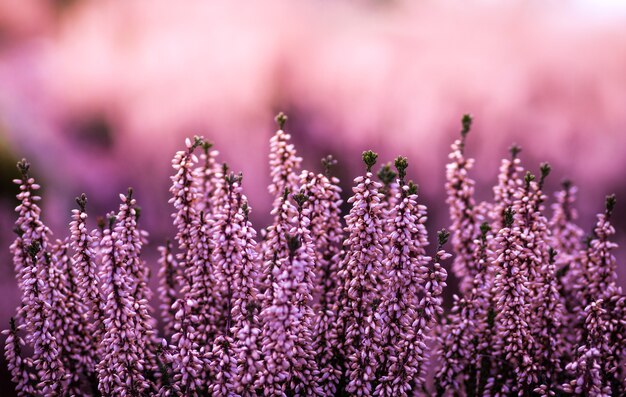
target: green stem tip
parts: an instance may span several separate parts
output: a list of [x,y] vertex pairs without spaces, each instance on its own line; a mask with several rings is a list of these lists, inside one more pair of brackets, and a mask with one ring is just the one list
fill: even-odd
[[376,163],[378,156],[374,151],[368,150],[369,151],[364,151],[362,155],[362,158],[367,167],[367,172],[371,172],[371,169]]
[[283,112],[279,112],[275,117],[275,120],[278,125],[280,130],[284,130],[284,126],[288,118]]

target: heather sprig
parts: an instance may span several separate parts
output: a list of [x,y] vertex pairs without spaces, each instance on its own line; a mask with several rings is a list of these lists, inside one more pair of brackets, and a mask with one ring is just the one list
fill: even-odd
[[314,295],[318,297],[318,302],[314,303],[313,308],[316,315],[312,331],[313,346],[316,356],[316,361],[320,371],[320,384],[325,394],[330,395],[335,394],[341,373],[341,369],[338,362],[339,348],[337,341],[336,318],[337,314],[334,309],[337,299],[338,270],[341,259],[341,246],[343,238],[343,228],[341,222],[341,191],[338,178],[330,176],[329,167],[335,160],[329,156],[321,161],[326,169],[326,175],[303,171],[300,177],[301,184],[308,197],[310,212],[310,233],[315,246],[315,261],[316,267],[315,290]]
[[480,235],[479,227],[483,220],[481,214],[477,209],[474,197],[474,188],[475,182],[469,177],[469,173],[473,166],[474,159],[464,157],[465,141],[472,125],[472,116],[465,114],[462,119],[462,129],[460,133],[461,137],[452,144],[452,150],[449,156],[451,162],[446,165],[446,189],[448,197],[446,201],[449,207],[451,221],[452,239],[452,244],[458,255],[455,256],[452,269],[456,277],[460,279],[460,289],[463,293],[470,288],[477,271],[472,255],[476,248],[474,242]]
[[357,177],[354,181],[356,185],[353,189],[354,195],[347,201],[353,206],[346,218],[346,231],[348,235],[344,243],[345,256],[339,274],[340,286],[337,304],[339,337],[343,344],[343,352],[346,368],[346,392],[357,395],[368,395],[372,393],[375,374],[382,352],[375,338],[375,332],[380,326],[380,319],[375,316],[375,308],[385,296],[380,295],[384,273],[382,243],[385,229],[384,214],[382,203],[383,196],[380,192],[381,184],[374,180],[371,170],[377,159],[377,154],[371,151],[365,151],[362,156],[367,171],[365,175]]
[[[413,345],[416,331],[414,324],[419,321],[418,309],[421,297],[425,295],[424,286],[430,258],[426,256],[425,248],[428,243],[425,225],[426,217],[426,207],[418,204],[416,190],[412,184],[406,184],[404,180],[408,164],[406,158],[399,157],[394,161],[398,172],[397,183],[401,192],[397,193],[396,203],[386,218],[390,235],[386,244],[389,248],[389,253],[383,261],[384,270],[386,275],[385,288],[386,293],[383,297],[378,312],[385,326],[380,326],[376,331],[377,343],[382,351],[379,381],[373,394],[383,396],[403,396],[410,395],[414,379],[420,375],[420,361],[424,353],[421,347]],[[403,356],[402,361],[396,359]]]

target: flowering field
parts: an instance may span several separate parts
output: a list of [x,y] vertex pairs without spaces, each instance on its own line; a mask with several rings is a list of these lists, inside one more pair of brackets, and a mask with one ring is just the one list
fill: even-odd
[[[131,189],[120,195],[119,209],[100,219],[94,231],[87,227],[88,197],[78,196],[67,236],[57,240],[42,221],[37,184],[25,159],[17,164],[20,172],[15,242],[10,246],[22,300],[6,331],[5,355],[17,394],[25,396],[97,395],[110,396],[260,396],[551,395],[618,396],[626,394],[626,297],[617,282],[612,220],[616,197],[608,195],[591,232],[577,227],[576,187],[566,180],[550,205],[543,188],[552,168],[544,162],[536,175],[522,167],[517,146],[502,160],[492,202],[479,202],[474,196],[474,182],[470,175],[474,160],[465,157],[465,144],[471,144],[471,116],[463,116],[459,139],[453,143],[446,171],[446,189],[450,220],[449,230],[427,231],[428,208],[420,203],[419,186],[406,178],[409,160],[401,155],[391,164],[380,164],[374,151],[362,152],[363,174],[354,179],[347,215],[341,214],[343,195],[333,171],[336,160],[325,156],[321,174],[305,170],[285,129],[286,115],[277,115],[278,129],[269,143],[273,224],[257,234],[249,218],[251,208],[243,191],[244,176],[222,163],[212,145],[201,137],[187,139],[185,148],[174,156],[170,190],[176,236],[161,247],[157,311],[151,307],[150,272],[141,252],[149,237],[141,228],[141,211]],[[448,277],[459,279],[460,290],[449,311],[443,311],[442,300]]]

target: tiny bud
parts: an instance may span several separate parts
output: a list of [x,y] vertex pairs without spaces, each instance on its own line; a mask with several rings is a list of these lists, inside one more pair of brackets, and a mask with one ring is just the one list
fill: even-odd
[[486,238],[487,232],[488,234],[491,230],[491,227],[488,222],[483,222],[480,226],[481,236],[483,239]]
[[397,174],[391,169],[391,165],[388,163],[382,165],[377,174],[378,177],[385,186],[387,186],[393,182]]
[[113,213],[109,213],[107,217],[109,222],[108,227],[110,229],[112,229],[115,222],[116,222],[117,218],[115,214]]
[[24,179],[28,179],[29,175],[29,171],[30,165],[24,158],[22,160],[17,163],[17,167]]
[[97,226],[100,230],[101,231],[103,231],[106,225],[106,222],[104,217],[100,216],[98,216],[96,220]]
[[550,173],[551,171],[551,166],[546,162],[541,164],[540,171],[541,175],[539,184],[541,189],[543,187],[545,179]]
[[362,158],[367,167],[367,172],[371,172],[371,169],[375,164],[377,160],[378,156],[374,151],[368,150],[369,151],[364,151],[362,155]]
[[407,158],[402,156],[398,156],[395,160],[394,165],[395,163],[395,166],[398,171],[398,175],[401,180],[406,176],[406,170],[408,166],[408,162]]
[[557,252],[554,248],[550,247],[549,247],[548,251],[549,257],[549,259],[550,263],[554,263],[555,258],[557,254]]
[[287,240],[288,248],[290,252],[292,255],[300,248],[302,244],[299,236],[295,235],[296,236],[287,235]]
[[572,187],[573,183],[572,181],[568,179],[564,179],[561,183],[561,185],[564,190],[568,190]]
[[527,171],[526,176],[525,174],[524,180],[526,184],[526,188],[528,189],[530,185],[531,182],[535,180],[535,176],[529,171]]
[[194,136],[194,140],[193,144],[190,148],[190,151],[192,151],[196,149],[198,147],[204,144],[204,138],[200,136]]
[[418,194],[418,189],[419,189],[418,185],[414,184],[413,181],[409,181],[408,186],[408,192],[406,192],[410,195]]
[[203,150],[205,154],[208,154],[208,152],[213,146],[213,142],[203,141],[201,145]]
[[76,197],[76,203],[77,203],[79,207],[81,212],[85,212],[86,202],[87,204],[87,198],[84,192],[78,197]]
[[27,249],[28,253],[31,257],[32,259],[36,259],[35,258],[40,251],[41,250],[41,246],[39,242],[40,241],[33,241],[33,243],[28,246]]
[[278,125],[280,130],[284,130],[284,126],[288,118],[283,112],[279,112],[277,116],[275,116],[275,120]]
[[611,215],[614,209],[616,202],[616,198],[615,194],[613,194],[606,197],[606,215],[609,216]]
[[513,218],[514,212],[512,208],[513,207],[509,207],[505,210],[504,215],[504,226],[508,228],[510,228],[513,224],[514,216]]
[[469,114],[465,114],[462,118],[462,127],[461,134],[462,138],[465,138],[469,132],[470,131],[473,120],[472,116]]
[[308,200],[308,196],[304,193],[301,191],[300,193],[292,195],[293,200],[296,202],[299,208],[300,209],[301,209],[304,203]]
[[446,244],[450,235],[449,231],[445,229],[443,229],[438,232],[438,243],[440,247]]
[[337,160],[331,155],[327,155],[326,157],[322,158],[321,162],[326,176],[329,176],[331,168],[337,164]]
[[522,150],[521,147],[516,144],[513,144],[509,149],[512,159],[518,158],[517,157],[521,151]]

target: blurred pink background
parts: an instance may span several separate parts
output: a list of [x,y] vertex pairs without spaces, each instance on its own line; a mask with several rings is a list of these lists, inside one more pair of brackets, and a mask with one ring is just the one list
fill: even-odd
[[[282,1],[213,3],[194,1],[176,4],[160,1],[0,0],[0,256],[4,265],[0,266],[0,329],[14,312],[18,299],[8,248],[12,237],[15,160],[27,156],[44,190],[44,217],[58,236],[65,236],[74,197],[85,191],[92,220],[117,206],[117,194],[132,185],[143,208],[142,223],[152,236],[145,256],[153,263],[157,245],[172,234],[168,193],[171,158],[186,136],[203,135],[213,142],[233,169],[244,171],[244,186],[251,201],[256,229],[266,226],[271,200],[266,188],[269,182],[268,141],[274,129],[273,116],[280,109],[289,115],[288,127],[307,168],[319,170],[319,159],[330,152],[341,161],[338,171],[347,197],[352,178],[362,171],[359,153],[368,148],[378,151],[385,162],[400,154],[409,156],[409,176],[416,180],[431,214],[431,233],[448,223],[444,199],[444,166],[449,146],[458,133],[460,116],[467,111],[476,116],[467,151],[478,160],[475,171],[480,198],[490,198],[499,160],[513,141],[522,145],[524,165],[536,172],[541,161],[549,161],[554,168],[547,188],[551,194],[563,177],[570,177],[579,187],[581,225],[589,230],[608,193],[617,193],[618,241],[626,248],[626,6],[618,2],[566,1],[510,1],[506,6],[493,1]],[[626,249],[617,251],[622,264],[626,258]],[[626,271],[622,265],[620,278],[625,283]],[[6,381],[6,369],[2,363],[0,373]]]

